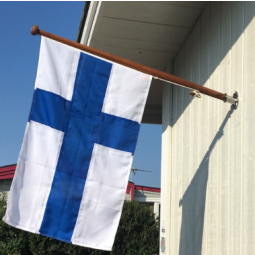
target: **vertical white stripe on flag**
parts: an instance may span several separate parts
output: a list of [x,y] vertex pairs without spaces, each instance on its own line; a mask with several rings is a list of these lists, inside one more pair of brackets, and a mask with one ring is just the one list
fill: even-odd
[[119,222],[125,196],[128,179],[133,157],[131,153],[105,147],[101,145],[95,144],[90,165],[77,220],[72,238],[72,243],[93,248],[107,250],[111,250]]
[[23,143],[17,165],[14,178],[8,200],[7,210],[3,220],[10,225],[24,229],[35,233],[39,233],[39,229],[41,224],[52,182],[61,146],[64,132],[62,132],[36,122],[31,121],[27,125]]
[[111,73],[104,101],[103,112],[109,114],[132,120],[140,123],[142,118],[143,112],[151,82],[151,76],[137,71],[117,64],[113,64]]
[[74,84],[80,55],[80,51],[76,49],[46,38],[42,37],[41,47],[36,81],[35,88],[39,88],[56,94],[70,101],[71,101],[73,93]]

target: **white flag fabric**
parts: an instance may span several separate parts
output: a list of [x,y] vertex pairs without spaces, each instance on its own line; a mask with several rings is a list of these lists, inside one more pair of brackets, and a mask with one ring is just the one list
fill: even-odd
[[42,37],[41,47],[33,101],[15,174],[9,196],[6,213],[3,220],[10,225],[24,230],[58,239],[70,243],[82,246],[111,251],[122,211],[127,185],[140,125],[151,81],[151,76],[80,51],[76,49],[46,38]]

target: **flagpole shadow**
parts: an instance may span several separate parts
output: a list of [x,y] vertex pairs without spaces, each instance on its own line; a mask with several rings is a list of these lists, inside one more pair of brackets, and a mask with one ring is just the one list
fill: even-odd
[[204,223],[204,219],[206,199],[206,192],[208,179],[209,169],[209,164],[210,156],[217,142],[221,139],[224,134],[224,128],[234,110],[233,111],[233,107],[226,116],[214,138],[210,145],[193,178],[191,182],[180,201],[179,206],[182,206],[182,217],[180,238],[179,255],[201,255],[202,249],[203,231]]

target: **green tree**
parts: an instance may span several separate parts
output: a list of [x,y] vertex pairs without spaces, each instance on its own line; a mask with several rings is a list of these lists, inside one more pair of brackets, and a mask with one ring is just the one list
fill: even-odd
[[[112,255],[150,255],[158,253],[159,245],[159,225],[149,207],[136,201],[128,202],[130,201],[125,201],[119,226],[112,251],[110,252],[86,248],[62,242],[51,238],[29,233],[12,227],[6,224],[1,220],[0,223],[0,255],[28,255],[32,254],[37,255]],[[0,197],[0,220],[4,216],[6,208],[6,194]]]
[[33,254],[30,252],[29,245],[29,233],[12,227],[4,223],[2,220],[6,210],[6,199],[7,197],[5,193],[0,194],[0,246],[0,254],[3,255],[13,254],[18,255],[28,255]]

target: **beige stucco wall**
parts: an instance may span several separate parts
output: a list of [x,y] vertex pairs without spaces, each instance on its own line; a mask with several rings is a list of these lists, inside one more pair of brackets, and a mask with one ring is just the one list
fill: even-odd
[[255,111],[254,107],[255,97],[255,2],[209,2],[174,61],[173,66],[173,74],[213,89],[232,95],[236,89],[240,95],[240,104],[238,109],[233,112],[229,104],[220,101],[203,95],[201,99],[193,99],[189,94],[189,90],[174,86],[165,85],[163,100],[162,171],[162,211],[161,228],[166,227],[166,232],[160,236],[166,236],[166,252],[160,254],[183,255],[198,255],[202,254],[219,255],[248,255],[255,254]]

